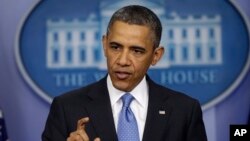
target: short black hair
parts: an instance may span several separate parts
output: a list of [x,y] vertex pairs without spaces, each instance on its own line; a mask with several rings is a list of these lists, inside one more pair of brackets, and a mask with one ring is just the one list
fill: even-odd
[[154,34],[153,39],[154,46],[155,48],[159,46],[161,38],[162,30],[162,26],[160,20],[154,12],[147,8],[143,6],[137,5],[128,5],[130,6],[126,6],[116,11],[112,16],[109,22],[107,29],[107,35],[110,31],[110,27],[111,28],[115,21],[121,21],[130,24],[143,25],[147,26],[151,29]]

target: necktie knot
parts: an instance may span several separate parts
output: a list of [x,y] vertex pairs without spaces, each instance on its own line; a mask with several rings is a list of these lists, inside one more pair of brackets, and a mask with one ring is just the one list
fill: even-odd
[[127,93],[122,96],[123,107],[129,107],[130,105],[130,104],[134,98],[130,93]]

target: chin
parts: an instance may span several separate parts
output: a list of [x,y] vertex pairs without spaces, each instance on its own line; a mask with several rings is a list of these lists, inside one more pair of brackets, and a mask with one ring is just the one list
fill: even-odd
[[128,87],[119,85],[114,85],[115,88],[122,91],[129,92],[130,91]]

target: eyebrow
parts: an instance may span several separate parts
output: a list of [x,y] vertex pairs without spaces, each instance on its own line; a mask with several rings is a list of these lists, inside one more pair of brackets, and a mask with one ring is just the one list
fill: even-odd
[[[145,48],[140,46],[133,45],[129,47],[133,49],[138,49],[143,51],[147,51],[146,50]],[[108,44],[112,45],[116,45],[122,47],[123,45],[119,43],[115,42],[111,42]]]
[[146,51],[146,49],[140,46],[131,46],[132,49],[136,49],[144,52]]
[[116,42],[111,42],[108,44],[113,45],[122,46],[124,46]]

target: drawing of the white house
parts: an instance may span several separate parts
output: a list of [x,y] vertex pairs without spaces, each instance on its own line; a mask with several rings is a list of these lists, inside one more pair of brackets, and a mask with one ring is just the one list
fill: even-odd
[[[173,12],[167,15],[163,7],[152,2],[146,1],[132,1],[135,4],[143,5],[151,8],[159,17],[162,23],[163,31],[161,45],[165,47],[165,53],[162,59],[154,68],[165,68],[173,66],[180,66],[187,65],[191,66],[200,65],[218,65],[222,64],[221,22],[221,18],[219,14],[211,15],[208,16],[204,14],[198,15],[180,15],[175,12]],[[47,42],[46,47],[46,64],[47,68],[52,69],[82,68],[89,67],[93,67],[101,69],[106,69],[106,63],[101,44],[101,36],[106,32],[106,28],[109,20],[114,11],[125,5],[131,4],[131,1],[121,1],[111,5],[101,7],[100,13],[101,17],[99,20],[95,14],[90,14],[88,18],[84,21],[79,19],[66,20],[62,19],[58,20],[48,19],[46,25],[46,38]]]

